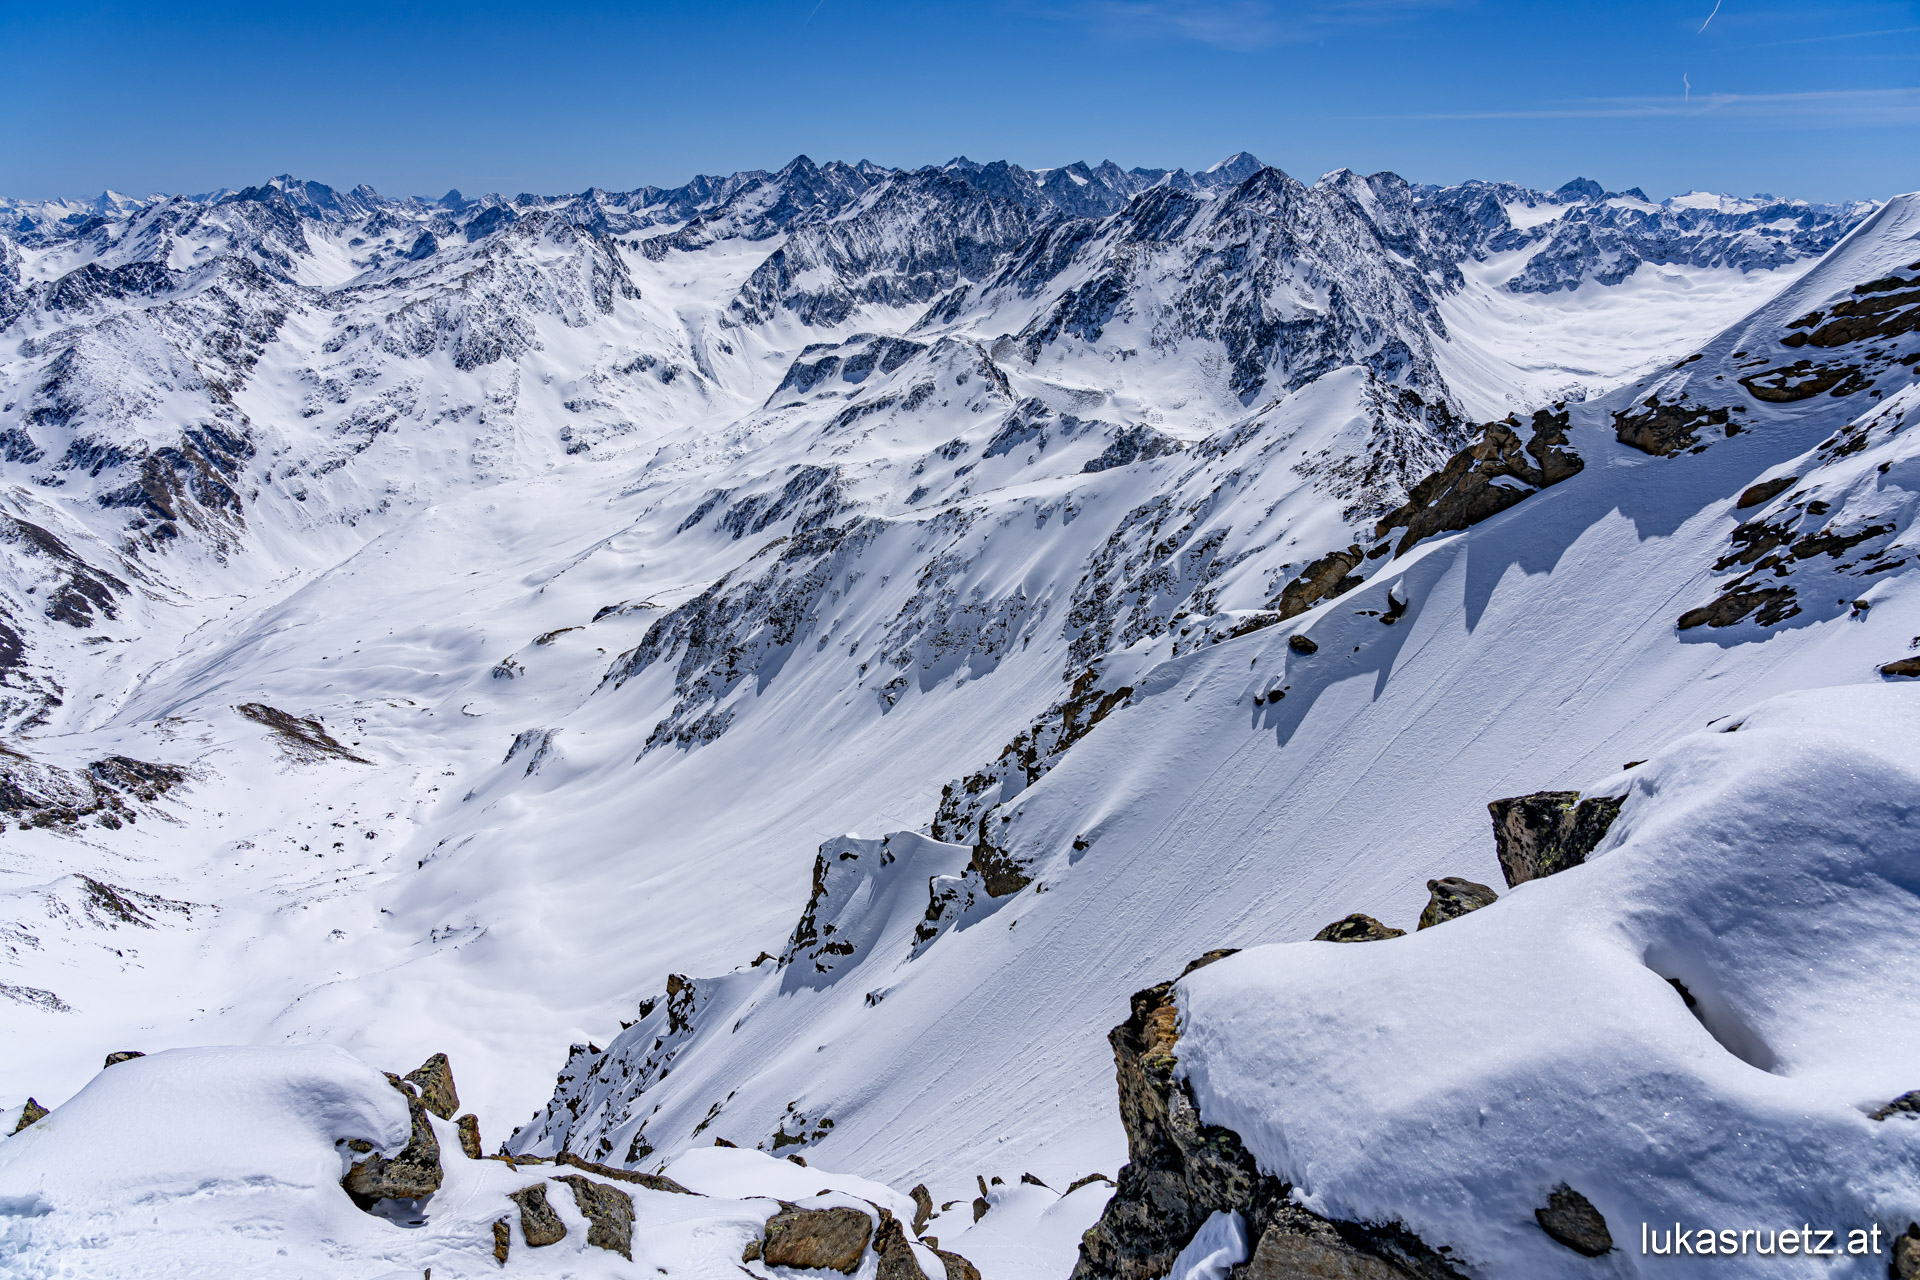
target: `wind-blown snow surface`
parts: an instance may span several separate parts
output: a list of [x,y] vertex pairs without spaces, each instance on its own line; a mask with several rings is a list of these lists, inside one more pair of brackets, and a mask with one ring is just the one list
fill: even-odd
[[[1831,525],[1898,508],[1873,550],[1905,544],[1910,368],[1893,363],[1847,394],[1773,404],[1739,389],[1762,348],[1788,365],[1787,323],[1919,258],[1910,198],[1872,209],[1672,205],[1476,184],[1437,190],[1338,172],[1309,187],[1249,160],[1211,177],[954,165],[912,172],[808,163],[660,192],[422,202],[285,182],[211,199],[35,213],[6,238],[0,437],[9,740],[80,815],[6,833],[2,1096],[68,1097],[114,1048],[323,1040],[389,1067],[447,1050],[489,1135],[525,1123],[566,1061],[568,1095],[514,1141],[652,1167],[713,1136],[771,1148],[777,1134],[831,1166],[971,1200],[973,1175],[1036,1173],[1055,1188],[1122,1158],[1105,1037],[1132,992],[1210,946],[1300,938],[1351,909],[1409,922],[1432,874],[1493,875],[1485,800],[1586,779],[1774,691],[1871,681],[1920,629],[1903,573],[1853,580],[1826,557],[1789,566],[1803,605],[1786,626],[1674,631],[1674,619],[1718,591],[1738,493],[1764,474],[1813,475],[1844,499],[1778,496],[1781,518]],[[1352,566],[1366,585],[1265,630],[1291,581],[1329,552],[1375,542],[1374,521],[1469,439],[1506,384],[1565,392],[1583,473],[1478,526]],[[1744,401],[1703,453],[1654,458],[1615,442],[1612,414],[1682,390]],[[192,776],[108,827],[85,769],[113,756],[181,765]],[[1621,314],[1620,295],[1652,337],[1557,357],[1529,332],[1568,314]],[[983,816],[1029,885],[997,896],[968,865]],[[812,938],[797,929],[823,842],[833,871]],[[1017,740],[1040,744],[970,798],[962,785]],[[1820,444],[1851,421],[1883,472]],[[1106,718],[1061,754],[1059,706]],[[328,739],[287,735],[261,707],[319,721]]]

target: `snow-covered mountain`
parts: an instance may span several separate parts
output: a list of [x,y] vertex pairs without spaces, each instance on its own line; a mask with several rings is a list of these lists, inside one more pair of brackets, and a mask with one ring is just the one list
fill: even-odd
[[[1483,183],[1437,188],[1339,170],[1308,185],[1242,154],[1202,173],[954,162],[920,170],[814,162],[627,193],[401,200],[288,179],[202,197],[6,204],[0,230],[0,751],[3,1100],[66,1098],[110,1049],[323,1040],[385,1065],[451,1053],[483,1130],[519,1153],[656,1171],[717,1137],[933,1192],[933,1232],[989,1272],[1063,1274],[1096,1208],[1030,1188],[1119,1175],[1089,1274],[1158,1280],[1191,1242],[1274,1230],[1273,1194],[1337,1224],[1388,1224],[1470,1275],[1588,1274],[1528,1218],[1553,1153],[1526,1125],[1572,1125],[1579,1096],[1515,1120],[1511,1149],[1440,1135],[1389,1181],[1372,1164],[1409,1122],[1364,1090],[1271,1099],[1249,1082],[1324,1037],[1343,1002],[1380,1026],[1378,1054],[1461,1064],[1404,1095],[1436,1113],[1518,1080],[1391,1012],[1432,965],[1468,984],[1601,900],[1598,877],[1674,849],[1673,900],[1719,902],[1709,837],[1659,835],[1694,812],[1734,833],[1767,824],[1689,801],[1687,734],[1793,691],[1859,685],[1820,714],[1876,726],[1864,752],[1895,759],[1920,732],[1898,690],[1920,614],[1905,585],[1913,502],[1904,429],[1920,402],[1920,202],[1852,206]],[[1157,996],[1197,1057],[1154,1087],[1236,1133],[1268,1199],[1187,1189],[1160,1237],[1131,1236],[1152,1136],[1116,1107],[1107,1031],[1203,951],[1265,944]],[[1301,941],[1351,911],[1410,926],[1439,876],[1500,885],[1488,801],[1570,788],[1624,803],[1594,862],[1458,925],[1357,949]],[[1644,963],[1702,996],[1717,1044],[1757,1042],[1808,1126],[1901,1091],[1892,1040],[1850,1049],[1839,1076],[1766,1012],[1787,988],[1709,975],[1711,950],[1660,934]],[[1610,1219],[1724,1208],[1709,1183],[1643,1196],[1625,1154],[1559,1174]],[[1920,1209],[1911,1148],[1880,1137],[1872,1195],[1769,1200],[1779,1214],[1843,1210],[1900,1230]],[[1560,981],[1608,984],[1611,960],[1541,960],[1523,993],[1460,989],[1461,1023],[1490,1029]],[[1525,1060],[1541,1075],[1600,1072],[1613,1004]],[[1748,1083],[1713,1068],[1673,1087],[1697,1137]],[[1793,755],[1761,745],[1714,767],[1758,790]],[[1906,957],[1906,889],[1856,913]],[[1840,979],[1794,985],[1791,1000],[1837,1010],[1852,998]],[[1836,851],[1806,862],[1805,893],[1853,865]],[[1787,699],[1752,722],[1792,726],[1811,704]],[[41,1223],[19,1247],[58,1251],[61,1227]],[[1453,1170],[1486,1169],[1463,1211]],[[1715,1053],[1665,1028],[1661,1053]],[[1787,927],[1755,908],[1755,946]],[[1358,1079],[1329,1048],[1312,1070]]]

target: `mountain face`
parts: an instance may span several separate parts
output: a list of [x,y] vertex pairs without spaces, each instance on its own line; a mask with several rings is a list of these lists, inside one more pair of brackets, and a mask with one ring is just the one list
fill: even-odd
[[[1920,219],[1912,196],[1859,207],[1473,182],[1440,189],[1339,170],[1308,185],[1242,154],[1203,172],[956,162],[917,170],[812,162],[623,193],[404,200],[288,179],[207,195],[0,207],[0,807],[9,823],[0,886],[7,1094],[64,1097],[110,1048],[326,1040],[386,1063],[451,1052],[483,1126],[516,1153],[654,1171],[715,1138],[931,1188],[958,1232],[978,1175],[1064,1188],[1093,1171],[1121,1177],[1090,1272],[1163,1275],[1214,1214],[1237,1214],[1250,1252],[1297,1201],[1334,1224],[1398,1222],[1429,1248],[1465,1249],[1466,1220],[1385,1200],[1352,1150],[1288,1144],[1334,1115],[1367,1150],[1368,1106],[1262,1102],[1251,1084],[1324,995],[1287,966],[1317,929],[1354,912],[1411,928],[1432,879],[1501,883],[1487,802],[1554,791],[1619,800],[1623,834],[1660,798],[1620,770],[1765,697],[1912,674],[1907,425],[1919,395]],[[1141,1237],[1123,1217],[1162,1191],[1141,1117],[1159,1106],[1232,1129],[1267,1182],[1249,1199],[1186,1176],[1180,1239]],[[1204,1078],[1158,1077],[1147,1112],[1115,1112],[1107,1031],[1203,951],[1276,943],[1285,954],[1171,984],[1141,1018],[1186,1019]],[[1324,981],[1390,1011],[1419,968],[1366,958],[1494,931],[1499,955],[1552,932],[1496,902],[1464,921],[1339,952]],[[1531,1246],[1477,1255],[1478,1274],[1543,1275]],[[1760,983],[1720,993],[1743,1027],[1771,1032]],[[1421,1157],[1429,1188],[1479,1149],[1464,1141]],[[1536,1070],[1577,1075],[1597,1040],[1580,1034]],[[1610,1182],[1601,1213],[1653,1211]],[[1426,1032],[1392,1043],[1409,1061],[1440,1050]],[[1470,947],[1451,971],[1488,980]],[[1845,1088],[1891,1088],[1880,1065]]]

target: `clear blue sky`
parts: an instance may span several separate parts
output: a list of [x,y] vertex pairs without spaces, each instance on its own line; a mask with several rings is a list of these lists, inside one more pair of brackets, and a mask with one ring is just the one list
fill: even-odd
[[1486,176],[1552,187],[1577,174],[1658,196],[1694,188],[1832,199],[1878,197],[1920,186],[1920,2],[1758,0],[1537,4],[1484,0],[1370,0],[1291,4],[1273,0],[977,0],[746,0],[732,4],[391,2],[128,5],[0,1],[0,66],[6,67],[6,123],[0,127],[0,193],[19,197],[193,191],[250,183],[281,173],[405,194],[677,185],[695,173],[778,166],[796,154],[914,166],[964,155],[1038,166],[1076,161],[1198,168],[1242,148],[1305,179],[1341,165],[1439,182]]

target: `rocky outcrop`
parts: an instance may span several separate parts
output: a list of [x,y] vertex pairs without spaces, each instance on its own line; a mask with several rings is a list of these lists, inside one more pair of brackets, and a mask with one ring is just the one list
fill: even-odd
[[483,1149],[477,1116],[470,1113],[459,1116],[456,1122],[459,1139],[463,1153],[468,1159],[477,1160],[483,1158]]
[[1328,925],[1315,934],[1312,940],[1325,942],[1350,943],[1383,940],[1404,936],[1406,931],[1388,926],[1370,916],[1360,913],[1354,913]]
[[435,1053],[427,1061],[403,1078],[418,1088],[421,1102],[425,1109],[443,1120],[453,1120],[459,1108],[459,1100],[448,1058],[444,1053]]
[[1563,1182],[1552,1190],[1546,1207],[1535,1210],[1535,1217],[1544,1231],[1555,1241],[1584,1256],[1597,1257],[1613,1249],[1613,1241],[1603,1215],[1582,1195]]
[[127,1061],[145,1056],[144,1051],[123,1050],[113,1052],[107,1055],[103,1065],[103,1069]]
[[1492,904],[1499,895],[1488,886],[1456,877],[1444,877],[1426,882],[1431,897],[1419,919],[1417,929],[1424,930]]
[[1578,792],[1549,791],[1491,801],[1488,806],[1493,822],[1497,856],[1509,888],[1583,863],[1607,832],[1622,807],[1622,798],[1599,796],[1582,800]]
[[242,715],[271,730],[288,756],[298,761],[312,763],[328,757],[364,764],[372,763],[355,754],[332,737],[317,718],[301,718],[262,703],[245,703],[234,708]]
[[[1503,511],[1532,494],[1581,472],[1585,462],[1567,446],[1568,412],[1537,410],[1526,428],[1517,417],[1484,425],[1479,440],[1458,452],[1439,470],[1412,486],[1406,503],[1381,518],[1375,525],[1375,538],[1384,538],[1395,528],[1405,528],[1396,553],[1404,553],[1421,540],[1438,533],[1465,529]],[[1529,438],[1522,442],[1521,430],[1529,430]]]
[[1698,432],[1706,426],[1722,426],[1729,435],[1738,433],[1739,426],[1729,423],[1729,410],[1725,407],[1710,407],[1679,402],[1663,403],[1657,394],[1649,397],[1642,405],[1615,413],[1614,420],[1617,441],[1655,456],[1669,456],[1700,445]]
[[[523,1239],[531,1247],[544,1247],[558,1242],[566,1237],[567,1229],[547,1200],[546,1182],[539,1182],[512,1193],[508,1196],[520,1210],[520,1222]],[[496,1241],[500,1235],[496,1228]]]
[[[1135,994],[1128,1019],[1111,1032],[1129,1157],[1100,1221],[1084,1235],[1072,1280],[1161,1280],[1200,1226],[1215,1212],[1238,1211],[1257,1246],[1247,1271],[1257,1270],[1264,1280],[1305,1280],[1309,1277],[1353,1277],[1357,1280],[1462,1280],[1440,1253],[1397,1224],[1344,1223],[1321,1217],[1291,1202],[1292,1186],[1261,1171],[1236,1133],[1203,1123],[1187,1083],[1175,1079],[1178,1015],[1174,996],[1177,979]],[[1190,964],[1180,977],[1234,953],[1213,950]]]
[[1357,542],[1346,549],[1329,553],[1309,563],[1300,575],[1285,585],[1276,602],[1280,619],[1285,620],[1305,612],[1321,601],[1341,595],[1360,585],[1364,580],[1350,572],[1364,562],[1365,557]]
[[617,1253],[631,1261],[632,1231],[634,1213],[632,1197],[625,1192],[576,1174],[558,1176],[555,1180],[565,1183],[572,1189],[576,1206],[589,1223],[588,1244]]
[[367,1209],[381,1199],[424,1199],[440,1189],[443,1179],[439,1145],[421,1100],[415,1090],[399,1077],[388,1073],[389,1082],[406,1097],[411,1119],[410,1137],[402,1151],[391,1159],[375,1152],[351,1166],[341,1185],[361,1208]]
[[[613,1167],[580,1158],[563,1149],[555,1157],[555,1163],[576,1168],[597,1176],[639,1185],[647,1189],[661,1192],[686,1195],[698,1195],[669,1177]],[[716,1140],[716,1145],[720,1145],[722,1140]]]
[[511,1229],[506,1218],[502,1218],[495,1221],[492,1225],[493,1253],[496,1262],[504,1266],[509,1257],[511,1242]]
[[921,1236],[933,1215],[934,1207],[929,1189],[923,1184],[917,1184],[909,1193],[915,1205],[915,1215],[911,1226],[915,1236]]
[[26,1100],[22,1114],[11,1133],[17,1134],[49,1115],[49,1110],[38,1104],[36,1100],[30,1096]]
[[851,1276],[857,1269],[874,1231],[873,1220],[864,1211],[848,1208],[805,1209],[789,1206],[772,1216],[766,1223],[762,1247],[762,1259],[767,1265],[837,1271]]
[[68,831],[86,822],[113,830],[137,821],[140,803],[150,804],[189,778],[185,768],[114,755],[95,761],[82,770],[72,770],[41,762],[0,743],[0,814],[16,819],[22,829],[39,828]]
[[1920,657],[1909,657],[1891,661],[1880,666],[1877,671],[1884,677],[1914,678],[1920,676]]

